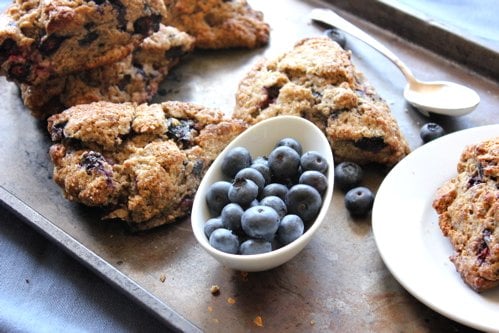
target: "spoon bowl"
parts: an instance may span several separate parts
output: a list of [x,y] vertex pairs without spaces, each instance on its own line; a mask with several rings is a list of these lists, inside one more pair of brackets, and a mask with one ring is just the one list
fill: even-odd
[[429,117],[429,112],[455,116],[461,116],[471,112],[479,105],[480,98],[475,91],[465,86],[451,82],[445,81],[438,81],[428,82],[414,81],[408,83],[404,90],[404,98],[422,113]]
[[408,82],[404,90],[404,98],[419,111],[428,117],[430,112],[450,116],[461,116],[471,112],[479,105],[480,98],[476,92],[470,88],[456,83],[445,81],[424,82],[416,79],[409,68],[393,53],[382,44],[359,28],[335,13],[332,10],[315,8],[311,11],[310,16],[312,20],[324,23],[342,30],[359,39],[372,47],[385,56],[399,68]]

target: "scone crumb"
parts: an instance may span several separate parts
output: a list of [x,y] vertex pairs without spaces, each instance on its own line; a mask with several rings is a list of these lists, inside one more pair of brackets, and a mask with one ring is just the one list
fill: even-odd
[[254,324],[259,327],[264,327],[264,324],[263,317],[259,316],[256,316],[253,321]]
[[220,287],[217,285],[212,285],[210,289],[211,294],[215,296],[218,296],[220,293]]
[[236,300],[234,298],[230,297],[227,299],[227,303],[231,304],[235,304],[236,302]]
[[164,283],[166,279],[166,275],[165,274],[161,274],[159,280],[162,282],[160,283]]
[[311,320],[310,323],[311,326],[314,326],[315,324],[315,320]]

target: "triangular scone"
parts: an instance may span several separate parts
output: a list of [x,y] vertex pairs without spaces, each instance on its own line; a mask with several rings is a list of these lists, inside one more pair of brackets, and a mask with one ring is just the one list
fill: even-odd
[[444,235],[449,238],[455,252],[450,258],[465,282],[476,291],[482,291],[499,286],[499,136],[466,147],[463,151],[457,166],[457,175],[441,186],[437,191],[433,206],[439,216],[439,225]]
[[267,44],[269,40],[270,28],[268,24],[264,22],[262,12],[255,10],[244,0],[164,0],[168,13],[165,20],[168,25],[175,26],[180,30],[188,33],[196,38],[196,47],[203,49],[217,49],[243,47],[244,48],[255,48]]
[[303,39],[298,42],[293,49],[271,60],[262,60],[241,80],[236,96],[236,106],[232,117],[243,119],[251,124],[270,117],[281,115],[295,115],[303,117],[315,123],[326,135],[331,145],[336,161],[350,161],[364,164],[372,162],[389,165],[393,165],[410,152],[409,147],[387,105],[354,67],[351,61],[351,53],[342,49],[337,43],[325,37]]
[[156,95],[160,84],[168,74],[171,68],[178,64],[182,57],[191,52],[194,47],[194,38],[186,33],[170,26],[160,25],[160,30],[147,38],[129,55],[124,59],[109,65],[74,73],[70,75],[51,78],[43,83],[38,85],[21,84],[21,91],[24,104],[36,118],[44,119],[51,115],[62,111],[72,106],[100,101],[108,101],[116,103],[133,102],[140,104],[148,102]]
[[222,112],[189,103],[175,102],[165,102],[161,104],[139,105],[129,103],[117,104],[106,102],[98,102],[73,107],[48,119],[48,130],[55,144],[49,150],[54,166],[53,176],[56,183],[62,187],[65,197],[72,201],[104,208],[106,212],[104,218],[125,220],[133,229],[146,229],[172,222],[189,214],[193,198],[202,177],[211,163],[221,151],[233,138],[246,129],[245,123],[239,120],[227,119]]

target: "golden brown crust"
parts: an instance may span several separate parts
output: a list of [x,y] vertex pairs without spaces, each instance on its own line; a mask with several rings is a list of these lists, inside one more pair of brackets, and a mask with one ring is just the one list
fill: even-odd
[[100,102],[73,107],[48,119],[48,129],[55,143],[49,151],[54,165],[54,181],[62,187],[67,198],[87,205],[104,207],[107,211],[105,218],[124,220],[135,229],[145,229],[172,222],[189,214],[193,198],[202,177],[211,163],[225,146],[237,135],[247,128],[244,122],[225,118],[221,112],[190,103],[166,102],[161,104],[139,105],[128,103],[118,104]]
[[167,16],[165,6],[162,0],[124,0],[113,2],[108,1],[60,0],[43,1],[37,0],[20,1],[16,0],[0,19],[0,74],[17,83],[39,84],[55,76],[67,75],[76,71],[86,70],[121,60],[125,57],[145,38],[157,30],[161,21]]
[[458,175],[449,180],[438,189],[433,205],[439,216],[439,225],[444,236],[448,237],[456,253],[450,258],[465,282],[477,291],[482,291],[499,285],[499,137],[465,147],[458,163],[457,169]]
[[21,84],[22,100],[36,118],[44,119],[51,115],[75,105],[84,104],[100,101],[109,101],[115,103],[134,102],[139,104],[148,102],[156,95],[160,84],[168,74],[171,68],[177,64],[182,57],[190,53],[194,47],[194,39],[189,35],[175,28],[161,25],[159,31],[144,40],[129,56],[118,62],[90,70],[74,73],[68,76],[56,77],[38,85]]
[[269,39],[270,29],[268,24],[263,21],[263,14],[259,11],[252,9],[246,0],[233,0],[229,1],[219,0],[164,0],[169,14],[167,24],[177,27],[177,28],[190,34],[196,38],[196,47],[206,49],[215,49],[241,47],[248,48],[255,48],[267,44]]
[[409,147],[387,105],[354,67],[350,58],[351,54],[326,37],[303,39],[297,43],[293,49],[271,60],[263,60],[257,64],[253,68],[240,83],[236,96],[236,105],[233,116],[253,124],[264,119],[280,115],[295,115],[303,117],[315,123],[328,136],[336,161],[346,160],[362,164],[373,162],[389,165],[393,165],[409,153]]

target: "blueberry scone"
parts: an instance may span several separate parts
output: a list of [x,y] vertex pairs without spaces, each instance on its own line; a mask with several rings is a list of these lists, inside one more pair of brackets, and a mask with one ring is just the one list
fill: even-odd
[[52,0],[48,1],[34,0],[23,1],[17,0],[0,16],[0,74],[18,83],[38,84],[54,76],[59,76],[116,62],[127,56],[143,39],[159,29],[160,22],[167,16],[165,5],[162,0],[97,0],[93,1],[79,0]]
[[24,104],[29,108],[34,116],[41,119],[45,119],[50,115],[60,112],[72,106],[100,101],[108,101],[116,103],[133,102],[139,104],[150,101],[156,94],[160,84],[168,74],[169,70],[194,49],[194,38],[187,34],[173,27],[168,27],[161,25],[159,31],[144,40],[131,54],[121,61],[105,66],[64,76],[53,78],[39,85],[21,84],[21,91]]
[[145,104],[98,102],[73,107],[48,119],[48,130],[54,143],[49,150],[54,166],[53,177],[56,183],[61,186],[67,199],[90,206],[102,207],[105,212],[102,218],[124,220],[135,230],[142,230],[173,222],[189,214],[194,196],[201,179],[210,164],[227,144],[247,127],[244,122],[227,118],[219,111],[188,103],[176,102],[165,102],[161,104]]
[[206,49],[215,49],[240,47],[247,48],[255,48],[267,44],[269,39],[270,29],[268,24],[264,22],[262,13],[250,7],[246,0],[164,0],[169,14],[167,18],[166,23],[190,34],[196,38],[196,47]]
[[499,136],[476,144],[467,146],[462,153],[457,166],[457,175],[448,181],[438,189],[433,205],[439,217],[439,225],[444,235],[449,238],[455,252],[450,258],[465,282],[476,291],[483,291],[499,285]]
[[280,115],[294,115],[303,117],[311,121],[323,131],[329,140],[336,161],[346,160],[362,164],[373,162],[392,166],[409,153],[409,147],[387,105],[377,94],[351,62],[351,53],[342,49],[337,43],[325,37],[302,39],[290,51],[270,60],[265,59],[256,64],[240,82],[236,95],[236,104],[233,117],[242,119],[249,123],[255,123],[264,119]]

